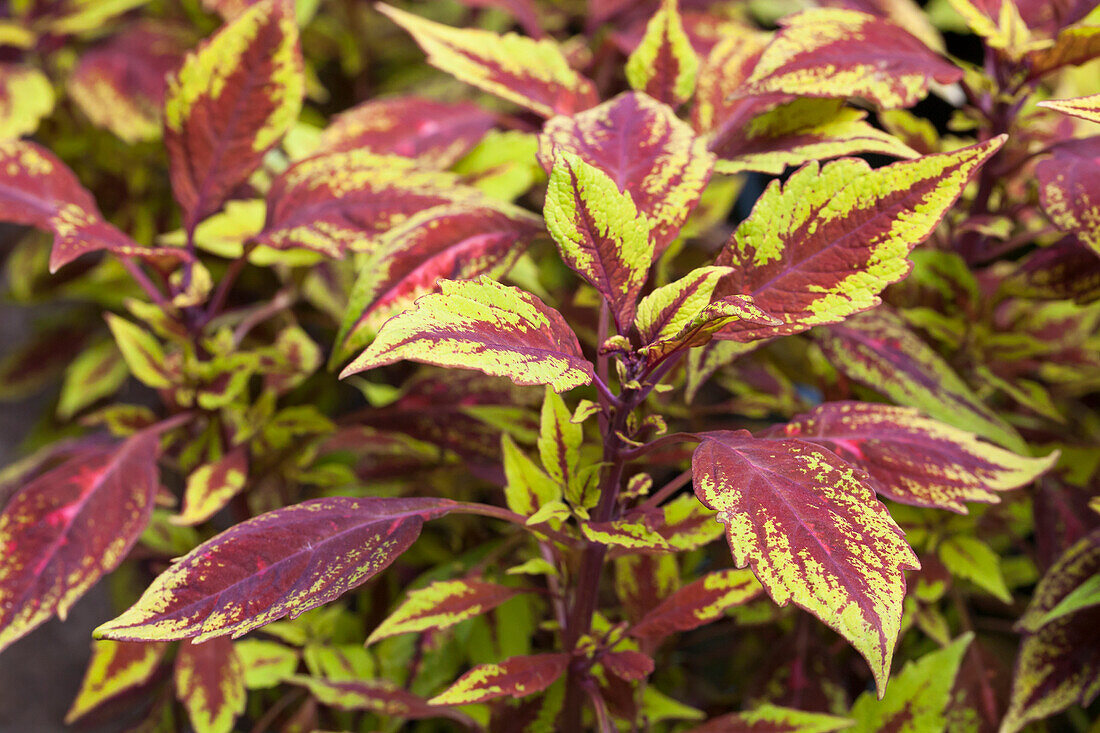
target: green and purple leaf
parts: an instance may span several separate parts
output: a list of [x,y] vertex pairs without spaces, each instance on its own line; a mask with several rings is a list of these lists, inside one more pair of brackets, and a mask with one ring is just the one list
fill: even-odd
[[66,724],[70,724],[110,700],[125,693],[142,687],[152,679],[157,672],[168,645],[157,642],[119,642],[108,640],[93,641],[91,657],[78,693],[65,717]]
[[630,635],[638,638],[659,641],[672,634],[697,628],[722,618],[727,609],[751,601],[763,592],[763,588],[750,571],[730,569],[708,573],[677,591],[660,602],[629,630]]
[[524,697],[544,690],[565,673],[571,656],[564,653],[546,653],[533,655],[512,657],[501,662],[479,665],[471,669],[446,690],[427,702],[432,705],[462,705],[485,701],[505,696]]
[[483,614],[519,594],[522,590],[477,580],[436,581],[425,588],[410,591],[406,600],[377,627],[367,639],[367,645],[398,634],[443,629]]
[[198,733],[231,733],[236,719],[245,711],[246,695],[243,666],[234,649],[234,645],[229,639],[219,638],[200,644],[185,641],[179,645],[174,665],[174,679],[176,696],[186,710],[193,727]]
[[422,698],[410,693],[391,681],[383,679],[336,681],[303,676],[294,676],[289,681],[304,686],[322,704],[342,710],[357,711],[367,711],[380,715],[411,719],[423,719],[445,717],[464,724],[471,722],[466,715],[448,708],[430,704]]
[[372,100],[358,105],[334,117],[321,136],[319,152],[362,150],[372,153],[398,155],[414,159],[422,166],[446,170],[473,148],[496,123],[496,116],[468,102],[448,103],[415,96],[402,96]]
[[716,338],[746,342],[766,337],[796,333],[813,326],[834,323],[879,304],[882,288],[907,276],[912,266],[906,258],[910,250],[929,236],[979,168],[1003,144],[1004,136],[950,153],[926,156],[872,170],[864,161],[846,158],[821,166],[812,162],[793,173],[784,185],[772,182],[714,263],[735,268],[736,272],[721,284],[719,295],[741,294],[751,296],[760,309],[783,320],[782,325],[762,328],[738,321],[717,333]]
[[706,142],[695,135],[690,126],[676,118],[672,109],[643,93],[629,91],[595,108],[572,116],[558,116],[547,122],[540,137],[539,161],[549,175],[564,152],[572,153],[609,176],[619,190],[629,195],[637,211],[646,217],[652,231],[654,252],[657,256],[669,246],[696,205],[710,177],[715,158],[706,149]]
[[778,606],[793,601],[845,637],[870,664],[880,696],[883,692],[900,627],[905,587],[904,569],[921,567],[916,555],[905,541],[903,534],[865,480],[865,474],[819,446],[799,440],[766,440],[753,438],[746,430],[702,433],[692,461],[695,493],[706,506],[717,510],[738,567],[749,566]]
[[808,712],[765,703],[756,707],[751,711],[727,714],[710,720],[700,726],[690,729],[689,733],[832,733],[850,728],[852,720],[822,713]]
[[502,285],[484,276],[475,281],[438,281],[440,292],[422,296],[411,309],[387,321],[370,347],[340,373],[342,377],[407,359],[441,366],[474,369],[496,376],[506,376],[519,385],[545,384],[560,392],[591,382],[594,376],[593,366],[583,356],[576,336],[560,314],[534,296],[512,287]]
[[694,90],[699,60],[684,29],[677,0],[662,0],[658,9],[647,24],[646,31],[641,41],[628,58],[625,67],[626,76],[632,88],[644,92],[654,99],[674,107],[681,105],[691,97]]
[[164,131],[173,189],[184,212],[184,228],[190,231],[207,216],[219,210],[231,193],[259,167],[265,154],[279,142],[288,128],[298,119],[305,83],[296,19],[289,0],[261,0],[236,17],[187,56],[180,69],[170,77],[166,97]]
[[1025,457],[981,441],[974,434],[925,417],[915,408],[856,402],[832,402],[766,432],[766,436],[795,438],[820,444],[868,473],[870,484],[879,495],[910,505],[940,508],[966,514],[966,502],[999,503],[999,493],[1027,485],[1052,467],[1058,458],[1057,450],[1044,458]]
[[592,107],[598,100],[594,84],[573,69],[557,44],[550,39],[536,40],[509,33],[502,35],[479,29],[454,28],[427,20],[390,6],[378,4],[380,11],[411,34],[427,55],[429,63],[465,82],[547,117],[557,114],[570,114]]
[[155,579],[133,607],[96,630],[97,637],[124,640],[165,640],[194,638],[200,641],[228,635],[235,638],[289,614],[293,618],[358,586],[389,565],[419,537],[424,521],[452,512],[457,504],[445,499],[354,498],[335,497],[313,500],[275,510],[236,525],[192,550]]
[[0,622],[0,651],[56,614],[64,620],[73,604],[104,575],[117,567],[145,529],[159,485],[157,465],[159,430],[148,430],[115,447],[81,453],[28,483],[8,501],[0,517]]
[[181,525],[193,525],[202,523],[226,506],[230,500],[244,488],[248,474],[248,454],[247,447],[243,445],[234,448],[216,461],[199,466],[188,476],[183,498],[183,507],[179,514],[170,518],[171,523]]

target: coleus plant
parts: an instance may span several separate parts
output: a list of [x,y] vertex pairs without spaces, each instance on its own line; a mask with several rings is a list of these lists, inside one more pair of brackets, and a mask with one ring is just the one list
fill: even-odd
[[[393,22],[412,35],[431,65],[511,106],[399,96],[371,99],[316,127],[328,44],[304,59],[299,24],[341,39],[334,10],[276,0],[203,3],[226,21],[162,79],[122,75],[114,65],[154,44],[169,67],[173,44],[140,43],[145,24],[88,51],[78,67],[104,81],[68,87],[86,117],[128,141],[163,135],[174,206],[150,194],[142,227],[117,228],[59,156],[29,139],[41,110],[18,108],[0,151],[0,218],[54,234],[49,253],[34,238],[9,258],[13,297],[38,295],[42,268],[80,271],[62,294],[109,308],[102,327],[85,318],[8,359],[4,380],[37,386],[43,352],[71,357],[56,403],[59,422],[80,414],[81,431],[53,433],[0,479],[0,650],[71,606],[109,572],[145,589],[119,591],[126,610],[96,629],[92,660],[67,720],[98,714],[137,692],[151,700],[148,730],[397,729],[408,720],[425,730],[1016,730],[1054,714],[1079,728],[1100,687],[1096,417],[1099,175],[1095,139],[1076,134],[1098,116],[1094,89],[1061,72],[1100,56],[1100,28],[1091,3],[952,3],[948,19],[984,39],[984,68],[947,57],[939,29],[912,4],[839,2],[789,15],[766,32],[736,3],[592,3],[582,18],[552,4],[468,2],[506,8],[529,36],[448,25],[387,5],[351,11],[350,35]],[[932,91],[956,107],[948,134],[908,110]],[[774,175],[733,231],[725,227],[741,185]],[[558,43],[548,31],[584,26],[588,35]],[[108,403],[131,377],[149,390]],[[1010,681],[1002,647],[1020,640]],[[115,115],[114,99],[152,116]]]

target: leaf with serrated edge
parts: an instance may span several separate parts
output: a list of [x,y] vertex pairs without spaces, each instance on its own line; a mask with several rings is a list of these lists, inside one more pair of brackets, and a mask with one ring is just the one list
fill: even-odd
[[82,185],[70,169],[48,150],[30,141],[16,140],[0,140],[0,220],[8,222],[34,226],[55,235],[49,265],[51,273],[82,255],[105,249],[119,255],[148,257],[161,256],[176,259],[190,259],[183,250],[168,248],[150,248],[139,245],[118,229],[103,219],[92,196]]
[[180,513],[170,518],[172,524],[185,525],[194,525],[206,521],[225,506],[238,493],[244,488],[248,472],[248,462],[247,447],[239,446],[227,453],[218,461],[205,464],[194,470],[188,477],[183,499],[183,508]]
[[267,214],[263,229],[253,241],[279,250],[295,248],[310,250],[335,258],[350,252],[371,252],[377,247],[381,234],[423,210],[445,204],[476,204],[484,198],[476,189],[460,185],[457,175],[448,172],[421,168],[415,160],[395,155],[382,155],[357,149],[319,154],[293,164],[275,179],[267,195]]
[[408,359],[441,366],[476,369],[495,376],[506,376],[519,385],[546,384],[560,392],[591,382],[594,376],[593,366],[583,357],[577,338],[561,315],[528,293],[482,277],[475,281],[439,281],[440,292],[422,296],[411,309],[389,320],[367,350],[343,370],[341,378],[366,370]]
[[511,33],[500,35],[485,30],[455,28],[433,22],[384,4],[378,4],[377,9],[410,33],[428,56],[429,63],[463,81],[547,117],[557,114],[570,114],[590,107],[598,101],[593,83],[570,67],[568,61],[556,43],[549,39],[535,40]]
[[650,611],[629,630],[630,635],[640,638],[659,640],[671,634],[700,627],[723,617],[727,609],[751,601],[764,590],[751,571],[730,569],[708,573],[672,594]]
[[945,648],[925,655],[918,660],[909,662],[893,677],[887,693],[881,700],[866,692],[856,700],[848,714],[857,722],[850,730],[854,733],[876,733],[889,730],[898,733],[921,733],[946,729],[945,711],[952,700],[951,694],[961,661],[974,635],[965,634]]
[[694,90],[699,60],[684,29],[677,0],[662,0],[661,5],[648,23],[641,42],[628,58],[624,70],[631,87],[669,105],[678,106],[690,98]]
[[366,644],[371,644],[386,638],[406,633],[443,629],[483,614],[523,591],[517,589],[477,580],[436,581],[425,588],[410,591],[406,600],[371,633]]
[[780,607],[793,600],[846,638],[870,664],[880,695],[884,691],[899,630],[905,589],[904,568],[919,568],[920,563],[898,527],[864,479],[865,475],[823,448],[801,440],[756,440],[746,431],[721,431],[698,434],[702,441],[693,454],[692,466],[695,492],[705,505],[718,511],[718,520],[725,524],[730,547],[738,567],[749,566],[773,599]]
[[572,153],[564,151],[555,160],[550,176],[544,207],[546,226],[557,243],[563,260],[583,278],[599,291],[608,302],[617,324],[624,328],[633,320],[638,296],[646,280],[654,255],[654,247],[647,218],[638,211],[629,193],[621,191],[608,174]]
[[852,724],[851,720],[827,714],[797,710],[765,703],[750,711],[729,714],[712,719],[700,726],[692,729],[686,733],[832,733],[849,728]]
[[184,228],[191,231],[197,223],[219,209],[233,190],[260,165],[265,154],[280,141],[286,130],[297,120],[305,87],[297,24],[288,0],[261,0],[223,27],[187,57],[178,71],[169,78],[166,96],[164,134],[173,189],[184,212]]
[[379,236],[377,245],[363,264],[350,296],[345,316],[336,340],[345,354],[364,348],[387,320],[412,306],[416,298],[435,290],[438,279],[465,280],[485,274],[495,278],[503,275],[534,239],[545,231],[541,219],[516,207],[486,203],[477,205],[465,204],[436,206],[418,213]]
[[95,630],[96,637],[124,640],[165,640],[195,638],[199,641],[227,635],[235,638],[289,614],[291,618],[339,597],[387,567],[416,540],[425,521],[455,510],[456,503],[445,499],[348,498],[334,497],[312,500],[259,515],[226,530],[188,553],[155,579],[132,608]]
[[[748,94],[779,93],[819,97],[856,97],[865,99],[882,108],[909,107],[921,100],[933,81],[948,85],[958,81],[964,76],[962,70],[938,56],[921,41],[893,23],[863,12],[838,8],[816,8],[785,17],[779,31],[765,50],[742,91]],[[889,73],[883,73],[884,64],[888,65]]]
[[734,267],[738,272],[724,281],[718,292],[722,295],[738,293],[752,296],[762,310],[783,320],[782,326],[759,328],[734,322],[715,337],[746,342],[770,336],[796,333],[813,326],[837,322],[855,313],[877,306],[882,288],[905,277],[912,267],[906,258],[910,250],[929,236],[981,165],[998,150],[1005,138],[1001,137],[950,153],[903,161],[873,170],[864,161],[846,158],[821,166],[813,162],[797,170],[784,184],[772,181],[716,260],[717,265]]
[[0,651],[56,614],[64,620],[73,604],[105,574],[117,568],[147,525],[159,483],[156,459],[158,452],[158,432],[150,429],[131,438],[118,447],[101,449],[80,454],[27,484],[9,500],[0,516],[0,620]]
[[65,723],[69,724],[82,717],[103,703],[123,693],[141,687],[155,675],[168,645],[157,642],[119,642],[108,640],[97,640],[92,643],[92,654],[80,688],[65,718]]
[[548,653],[509,658],[499,663],[482,664],[471,669],[446,690],[428,701],[432,705],[461,705],[485,701],[506,696],[520,698],[542,691],[565,673],[571,656],[564,653]]
[[1100,123],[1100,93],[1089,96],[1067,99],[1039,102],[1038,106],[1047,108],[1092,122]]
[[984,405],[963,380],[937,352],[910,330],[896,314],[883,307],[868,313],[863,313],[820,333],[819,344],[834,366],[850,378],[887,395],[894,401],[912,407],[937,420],[996,442],[1018,453],[1026,452],[1026,445],[1017,433],[993,411]]
[[174,669],[174,680],[177,699],[182,703],[195,730],[200,733],[229,733],[233,730],[235,719],[244,712],[246,700],[243,666],[230,639],[219,638],[200,644],[185,641],[178,648]]
[[540,136],[538,158],[544,170],[549,174],[563,152],[574,153],[587,163],[605,172],[620,190],[629,194],[637,211],[645,216],[651,228],[655,255],[659,255],[669,246],[696,205],[710,177],[715,157],[706,150],[706,141],[695,135],[690,126],[677,118],[671,108],[640,92],[626,92],[599,106],[576,115],[555,117],[546,123]]
[[867,471],[872,485],[879,494],[905,504],[932,507],[967,513],[965,502],[999,503],[999,493],[1027,485],[1052,467],[1058,458],[1057,450],[1044,458],[1033,458],[1019,455],[979,440],[976,435],[924,416],[915,408],[845,401],[827,403],[767,432],[768,436],[794,437],[821,444],[849,462]]

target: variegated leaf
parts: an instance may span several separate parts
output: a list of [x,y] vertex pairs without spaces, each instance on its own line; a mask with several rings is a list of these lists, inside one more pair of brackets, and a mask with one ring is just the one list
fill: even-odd
[[234,721],[244,712],[246,700],[243,666],[230,639],[217,638],[198,645],[187,640],[179,645],[174,666],[174,680],[177,699],[182,703],[196,733],[230,733],[234,728]]
[[869,693],[859,696],[848,715],[856,721],[851,733],[876,733],[889,730],[899,733],[921,733],[928,731],[948,729],[945,713],[952,700],[952,692],[961,661],[974,635],[967,633],[943,649],[926,654],[918,660],[908,662],[892,680],[886,696],[879,700]]
[[484,614],[522,592],[518,589],[482,581],[461,579],[449,581],[437,581],[424,588],[410,591],[406,600],[371,633],[367,640],[368,645],[389,637],[407,633],[443,629]]
[[719,294],[739,293],[751,296],[762,310],[783,320],[781,326],[761,328],[736,323],[717,333],[717,338],[746,342],[770,336],[796,333],[812,326],[838,322],[855,313],[877,306],[882,288],[905,277],[912,267],[906,258],[910,250],[929,236],[981,165],[1001,147],[1004,137],[945,154],[931,155],[874,169],[858,159],[843,159],[821,166],[812,162],[793,173],[784,185],[772,182],[716,260],[717,265],[735,267],[737,272],[722,284]]
[[885,307],[861,314],[819,333],[819,343],[833,365],[850,378],[887,395],[897,403],[915,408],[932,418],[998,443],[1017,453],[1026,453],[1026,446],[1016,431],[983,403],[942,357],[908,328],[898,316]]
[[506,503],[511,510],[525,517],[531,517],[543,506],[552,502],[560,502],[564,490],[560,483],[550,478],[537,464],[518,448],[509,435],[503,434],[502,441],[503,467],[506,479],[505,492]]
[[695,135],[690,126],[678,119],[670,108],[643,93],[631,92],[620,95],[593,109],[571,116],[558,116],[547,122],[540,137],[539,161],[549,175],[563,152],[570,152],[607,174],[621,191],[629,194],[638,212],[645,216],[651,228],[655,253],[659,255],[676,237],[680,228],[696,205],[710,177],[715,158],[706,149],[706,142]]
[[194,638],[199,642],[230,634],[235,638],[289,614],[292,618],[328,602],[361,584],[390,564],[418,538],[424,521],[453,511],[456,503],[443,499],[351,498],[335,497],[307,501],[263,514],[236,525],[198,546],[156,578],[133,607],[96,630],[96,637],[123,640],[164,640]]
[[638,651],[627,649],[620,651],[611,651],[600,656],[599,660],[604,669],[620,679],[628,681],[638,681],[644,679],[654,672],[655,666],[653,657]]
[[778,93],[818,97],[851,97],[864,99],[882,108],[909,107],[920,101],[933,81],[948,84],[960,81],[964,72],[933,52],[921,41],[890,21],[857,11],[837,8],[821,8],[803,11],[785,18],[779,31],[762,54],[742,92],[746,94]]
[[143,21],[130,27],[83,54],[67,81],[67,93],[93,124],[109,130],[127,143],[157,139],[162,134],[162,114],[168,74],[177,69],[187,49],[186,33],[178,27]]
[[432,705],[462,705],[485,701],[506,696],[519,698],[543,691],[566,672],[571,655],[563,653],[546,653],[533,655],[512,657],[499,663],[482,664],[471,669],[446,690],[428,701]]
[[74,603],[104,575],[118,566],[146,527],[159,483],[156,461],[158,450],[158,432],[150,429],[131,438],[116,448],[105,448],[79,454],[28,483],[7,502],[0,517],[0,629],[0,651],[56,614],[63,620]]
[[547,384],[560,392],[591,382],[594,375],[593,367],[582,355],[578,340],[561,315],[530,294],[495,282],[484,276],[475,281],[439,281],[440,292],[419,297],[413,308],[387,321],[370,347],[341,373],[342,377],[406,359],[442,366],[476,369],[495,376],[506,376],[519,385]]
[[1048,621],[1046,616],[1077,588],[1100,572],[1100,530],[1094,530],[1069,547],[1051,567],[1041,581],[1019,626],[1026,631],[1018,654],[1008,710],[1001,724],[1001,733],[1015,733],[1030,723],[1062,711],[1073,705],[1089,706],[1100,693],[1100,645],[1095,644],[1097,628],[1100,624],[1100,606],[1092,605]]
[[1058,33],[1051,45],[1042,44],[1025,55],[1030,79],[1036,79],[1068,66],[1076,66],[1084,64],[1100,56],[1100,25],[1095,24],[1065,28]]
[[342,710],[358,710],[367,711],[380,715],[409,719],[422,719],[440,717],[450,718],[464,724],[473,722],[462,713],[433,705],[388,680],[382,679],[336,681],[296,675],[289,681],[304,686],[322,704]]
[[20,137],[32,134],[36,131],[41,120],[52,112],[54,105],[54,95],[53,88],[48,78],[38,68],[12,63],[0,63],[0,140]]
[[411,34],[427,55],[429,63],[465,82],[547,117],[557,114],[572,114],[592,106],[598,101],[593,83],[570,67],[568,61],[556,43],[549,39],[535,40],[510,33],[500,35],[484,30],[454,28],[427,20],[387,5],[379,5],[378,9]]
[[658,641],[674,633],[691,630],[715,621],[724,616],[727,609],[751,601],[763,592],[763,588],[750,571],[729,569],[709,573],[687,585],[666,598],[631,627],[629,633],[637,638]]
[[1063,231],[1074,234],[1080,242],[1088,246],[1100,256],[1100,136],[1072,140],[1055,145],[1051,150],[1052,155],[1038,164],[1034,170],[1039,183],[1040,199],[1043,209],[1054,224]]
[[496,123],[495,116],[470,102],[446,103],[415,96],[401,96],[372,100],[358,105],[334,117],[321,136],[319,151],[344,151],[358,149],[377,154],[393,154],[415,159],[422,166],[447,169],[473,148]]
[[84,189],[70,169],[50,152],[32,142],[16,140],[0,140],[0,220],[33,226],[53,233],[55,237],[49,264],[51,273],[84,254],[102,250],[128,256],[162,256],[179,259],[188,257],[182,250],[142,247],[104,219],[90,193]]
[[300,655],[298,650],[277,642],[260,639],[245,639],[234,643],[234,649],[243,669],[244,684],[247,690],[267,689],[278,685],[293,676],[299,665]]
[[702,725],[691,729],[688,733],[833,733],[849,728],[852,724],[851,720],[827,714],[803,711],[764,703],[747,712],[733,713],[711,719]]
[[695,493],[705,505],[719,512],[737,567],[749,565],[770,595],[781,607],[791,601],[809,611],[848,640],[870,664],[881,697],[885,686],[900,626],[905,587],[904,569],[921,566],[901,531],[865,481],[863,472],[849,465],[829,451],[800,440],[764,440],[753,438],[747,431],[702,433],[692,461]]
[[282,136],[299,115],[305,82],[296,21],[289,0],[262,0],[232,20],[185,58],[182,67],[170,77],[166,97],[164,131],[173,189],[184,212],[184,228],[190,230],[221,207],[230,193],[259,166],[265,154],[281,140]]
[[166,644],[155,642],[119,642],[108,640],[93,641],[91,657],[78,693],[65,717],[66,724],[70,724],[116,696],[141,687],[151,680],[156,673],[167,648]]
[[451,173],[420,168],[416,160],[396,155],[380,155],[361,149],[318,154],[294,164],[275,179],[267,195],[267,216],[262,232],[254,238],[256,242],[277,249],[301,248],[338,258],[349,252],[371,251],[376,247],[381,233],[425,209],[443,204],[476,203],[483,199],[476,189],[459,186],[457,176]]
[[130,372],[116,345],[109,340],[104,340],[88,348],[73,360],[67,369],[58,402],[57,415],[61,420],[67,420],[84,408],[116,392],[124,383]]
[[248,460],[247,447],[242,445],[231,450],[215,462],[207,463],[192,471],[187,480],[183,498],[183,508],[179,514],[170,518],[171,523],[181,525],[193,525],[202,523],[218,512],[238,493],[244,488],[248,473]]
[[1001,286],[1007,294],[1015,295],[1044,300],[1072,300],[1080,304],[1088,304],[1100,299],[1100,260],[1095,252],[1072,236],[1068,236],[1050,246],[1037,250],[1020,263],[1017,271],[1002,282]]
[[714,169],[721,173],[734,173],[750,170],[779,175],[788,167],[798,166],[810,161],[864,153],[874,153],[904,158],[916,158],[919,154],[894,136],[877,129],[865,121],[866,112],[843,106],[843,101],[832,99],[800,98],[754,117],[743,126],[723,130],[710,141],[709,148],[718,158]]
[[559,395],[548,388],[545,395],[540,416],[540,431],[537,444],[542,464],[548,476],[562,487],[574,487],[582,481],[578,474],[581,446],[583,442],[583,426],[571,421],[572,415]]
[[625,66],[625,73],[632,88],[646,93],[657,100],[674,107],[679,106],[690,98],[694,90],[699,60],[684,29],[677,0],[661,0],[661,4],[648,23],[641,42],[630,55]]
[[604,296],[621,331],[633,321],[637,300],[654,257],[654,245],[646,216],[638,211],[630,194],[620,190],[615,181],[602,170],[587,163],[578,155],[564,151],[554,160],[544,206],[546,226],[557,243],[564,261]]
[[436,291],[439,279],[463,280],[485,275],[496,277],[503,275],[523,252],[531,241],[543,233],[543,224],[537,217],[517,207],[486,203],[477,205],[464,204],[433,207],[416,214],[379,237],[377,246],[363,265],[352,291],[343,323],[336,340],[343,355],[364,348],[388,319],[410,308],[419,296]]
[[700,68],[692,113],[692,125],[701,133],[713,132],[716,138],[728,137],[743,127],[745,121],[778,105],[792,100],[793,96],[778,94],[741,97],[740,92],[743,85],[751,75],[770,38],[769,34],[745,25],[734,25],[734,32],[720,40],[713,48]]
[[712,295],[720,280],[734,272],[732,268],[709,266],[698,268],[676,281],[655,289],[638,303],[634,326],[642,344],[650,344],[658,340],[676,336],[711,303]]
[[764,311],[756,305],[751,296],[745,295],[731,295],[714,301],[689,320],[678,333],[666,338],[662,338],[645,346],[641,350],[651,365],[682,349],[702,346],[733,323],[737,325],[732,328],[751,329],[767,329],[780,327],[784,324],[782,320]]
[[917,409],[872,403],[850,402],[830,402],[771,430],[767,435],[796,438],[820,444],[868,473],[872,487],[881,495],[906,504],[939,508],[967,513],[965,502],[999,503],[999,493],[1027,485],[1052,467],[1058,458],[1057,450],[1044,458],[1025,457],[981,441],[974,434],[925,417]]
[[108,313],[105,319],[117,346],[131,374],[144,384],[157,389],[171,387],[175,376],[169,367],[161,344],[153,335],[127,319]]
[[1092,122],[1100,123],[1100,94],[1069,99],[1039,102],[1038,106],[1047,108]]

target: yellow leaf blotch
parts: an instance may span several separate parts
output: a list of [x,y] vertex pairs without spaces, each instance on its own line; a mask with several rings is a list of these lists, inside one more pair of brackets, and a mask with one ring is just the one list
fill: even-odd
[[[642,41],[628,58],[624,70],[631,87],[672,104],[680,105],[689,99],[694,91],[699,64],[698,58],[684,29],[676,0],[662,0],[660,7],[648,23]],[[660,79],[661,66],[670,62],[675,63],[675,77],[669,80]],[[666,90],[657,87],[668,84],[667,94],[669,98],[664,97]]]

